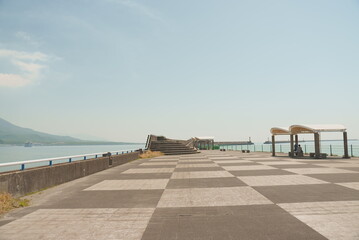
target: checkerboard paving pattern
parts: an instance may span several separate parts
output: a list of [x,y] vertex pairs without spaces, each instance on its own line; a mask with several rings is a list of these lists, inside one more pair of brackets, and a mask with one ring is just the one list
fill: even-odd
[[200,154],[192,155],[166,156],[136,161],[86,177],[89,180],[77,186],[77,190],[53,203],[48,203],[24,216],[0,227],[0,239],[166,239],[310,239],[359,239],[359,159],[293,159],[286,157],[271,157],[269,153],[242,153],[238,151],[204,151]]

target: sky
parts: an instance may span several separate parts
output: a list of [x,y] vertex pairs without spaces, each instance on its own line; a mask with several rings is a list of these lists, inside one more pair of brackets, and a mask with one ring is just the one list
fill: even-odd
[[342,124],[348,128],[348,138],[359,138],[359,0],[302,0],[284,1],[230,0],[223,1],[203,0],[194,1],[124,0],[65,0],[61,1],[41,0],[0,0],[0,117],[20,126],[53,134],[73,136],[93,140],[144,142],[148,134],[162,135],[176,139],[187,139],[194,136],[213,136],[217,140],[249,140],[260,142],[269,139],[271,127],[287,127],[294,124]]

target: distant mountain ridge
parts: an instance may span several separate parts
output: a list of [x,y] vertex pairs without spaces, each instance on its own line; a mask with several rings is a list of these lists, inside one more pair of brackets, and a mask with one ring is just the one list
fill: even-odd
[[68,136],[61,136],[44,133],[27,128],[20,127],[13,124],[1,118],[0,119],[0,144],[24,144],[25,142],[29,142],[48,145],[81,145],[90,144],[92,145],[97,144],[101,145],[102,144],[128,144],[130,143],[116,142],[91,141],[82,140]]

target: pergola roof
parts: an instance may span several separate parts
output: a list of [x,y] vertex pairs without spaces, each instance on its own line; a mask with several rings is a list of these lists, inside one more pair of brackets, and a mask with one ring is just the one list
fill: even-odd
[[274,127],[270,129],[270,131],[272,134],[273,135],[290,135],[290,133],[288,129],[281,127]]
[[326,124],[322,125],[293,125],[289,127],[289,132],[292,134],[301,134],[310,133],[329,132],[345,132],[346,130],[345,126],[337,124]]
[[214,140],[214,137],[195,137],[196,139],[201,140]]
[[344,132],[346,131],[346,127],[342,125],[338,124],[328,124],[314,125],[311,124],[307,125],[293,125],[289,127],[289,129],[282,127],[274,127],[270,129],[271,134],[274,135],[278,135],[303,134],[309,133],[330,132]]

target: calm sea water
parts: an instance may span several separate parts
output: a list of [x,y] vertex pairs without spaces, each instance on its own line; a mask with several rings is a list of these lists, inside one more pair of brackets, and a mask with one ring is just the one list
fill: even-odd
[[[18,146],[0,145],[0,163],[23,161],[39,159],[77,155],[93,153],[110,152],[115,151],[134,150],[144,148],[144,144],[122,145],[99,145],[77,146],[36,146],[30,147]],[[0,172],[12,170],[19,169],[19,165],[14,167],[4,167],[0,168]],[[33,164],[28,166],[29,167],[38,166],[42,164]],[[47,163],[42,163],[43,165]]]

